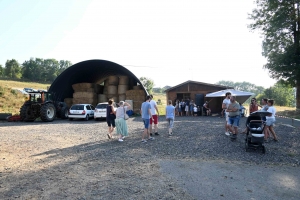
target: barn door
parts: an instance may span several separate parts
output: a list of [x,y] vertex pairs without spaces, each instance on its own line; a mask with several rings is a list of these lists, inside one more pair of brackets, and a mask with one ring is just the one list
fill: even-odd
[[195,94],[195,102],[197,106],[203,106],[204,102],[204,94]]

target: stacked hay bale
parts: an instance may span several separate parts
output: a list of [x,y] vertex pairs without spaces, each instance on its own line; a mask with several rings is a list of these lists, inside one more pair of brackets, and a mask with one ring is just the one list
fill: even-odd
[[[119,77],[117,76],[109,76],[107,80],[107,97],[109,99],[113,98],[115,102],[118,102],[119,101],[118,96],[118,89]],[[105,88],[106,86],[104,86],[104,90]]]
[[94,85],[96,84],[88,83],[76,83],[78,84],[73,84],[72,87],[74,91],[73,96],[73,104],[88,104],[97,105],[97,95],[96,90],[100,90]]
[[145,98],[146,94],[144,90],[138,89],[135,89],[131,90],[127,90],[126,93],[126,99],[131,100],[132,100],[133,103],[132,108],[134,112],[135,113],[139,113],[140,111],[141,105],[145,100]]
[[126,96],[126,92],[129,88],[128,84],[129,82],[129,78],[126,76],[120,76],[119,78],[118,93],[118,97],[119,101],[125,101],[127,99]]

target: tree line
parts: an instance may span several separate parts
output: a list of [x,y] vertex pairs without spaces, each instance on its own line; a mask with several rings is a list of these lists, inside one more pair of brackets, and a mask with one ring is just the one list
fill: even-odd
[[274,99],[276,105],[280,106],[284,106],[295,107],[296,101],[295,102],[296,89],[291,86],[286,84],[281,81],[279,81],[275,84],[269,88],[265,88],[261,86],[257,86],[254,84],[247,82],[239,82],[225,81],[223,80],[216,83],[217,84],[232,87],[236,90],[245,91],[254,93],[255,94],[244,103],[250,103],[250,99],[253,97],[257,98],[258,103],[262,98],[273,99]]
[[258,31],[263,36],[262,49],[262,55],[267,58],[267,63],[263,66],[270,71],[271,77],[281,81],[280,85],[284,83],[296,88],[296,105],[297,109],[300,109],[300,4],[299,0],[257,0],[255,0],[256,7],[249,16],[252,21],[248,28],[252,31]]
[[63,60],[58,61],[54,59],[31,58],[29,59],[31,60],[26,60],[21,64],[20,65],[16,59],[7,60],[4,67],[3,68],[1,64],[0,66],[0,77],[4,78],[25,80],[29,81],[40,82],[53,82],[57,76],[58,76],[66,69],[72,65],[71,61]]

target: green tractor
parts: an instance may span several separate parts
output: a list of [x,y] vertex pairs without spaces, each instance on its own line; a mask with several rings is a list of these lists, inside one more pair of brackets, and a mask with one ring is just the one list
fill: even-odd
[[41,91],[43,92],[29,92],[29,98],[22,106],[20,110],[20,113],[21,121],[31,122],[35,121],[35,119],[39,118],[43,121],[45,122],[49,122],[53,121],[56,117],[64,119],[68,118],[68,108],[65,102],[56,101],[53,99],[55,99],[53,94],[49,92],[45,92]]

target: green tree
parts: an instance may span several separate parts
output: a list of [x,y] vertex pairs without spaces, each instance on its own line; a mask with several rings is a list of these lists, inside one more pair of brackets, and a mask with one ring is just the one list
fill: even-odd
[[[261,86],[258,86],[254,84],[247,82],[237,82],[221,80],[215,84],[227,86],[229,87],[233,87],[236,90],[250,92],[254,93],[254,94],[251,98],[256,96],[256,95],[260,94],[264,92],[265,88]],[[250,98],[245,102],[246,103],[250,103]]]
[[300,17],[299,0],[256,0],[257,8],[253,10],[249,17],[254,22],[248,26],[250,30],[259,30],[264,37],[262,45],[263,47],[263,56],[267,58],[267,64],[264,65],[264,68],[268,69],[272,78],[279,80],[282,80],[294,87],[296,87],[296,105],[297,109],[300,109],[300,45]]
[[14,59],[10,60],[7,60],[5,66],[4,72],[5,76],[9,77],[10,78],[15,78],[20,79],[22,75],[21,70],[20,64]]
[[153,89],[154,83],[155,82],[151,79],[146,77],[141,77],[140,80],[143,85],[149,94],[151,94]]
[[4,77],[4,67],[3,69],[2,65],[0,65],[0,77]]
[[275,100],[275,104],[281,106],[293,106],[295,105],[294,88],[290,86],[288,86],[279,82],[278,82],[273,86],[271,87],[266,89],[263,93],[264,98],[273,99]]

